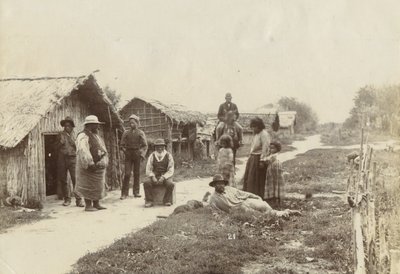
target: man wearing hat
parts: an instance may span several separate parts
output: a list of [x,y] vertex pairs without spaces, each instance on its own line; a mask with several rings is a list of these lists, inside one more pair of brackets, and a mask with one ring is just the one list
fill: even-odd
[[249,192],[242,191],[238,189],[228,186],[228,181],[220,174],[216,174],[213,179],[213,181],[209,183],[210,186],[215,188],[215,192],[211,195],[210,200],[210,205],[215,208],[229,213],[232,209],[239,208],[243,209],[247,211],[257,211],[278,216],[279,217],[289,217],[289,215],[297,215],[301,213],[299,211],[291,210],[287,209],[283,211],[279,211],[272,209],[270,205],[266,202],[261,199],[261,197]]
[[172,155],[166,151],[166,142],[162,139],[157,139],[154,143],[155,151],[151,153],[148,159],[146,170],[146,175],[149,179],[144,183],[145,197],[145,207],[153,207],[153,199],[152,190],[153,186],[160,185],[165,185],[166,191],[164,197],[164,205],[168,206],[172,206],[172,195],[174,187],[174,183],[172,181],[172,177],[174,173],[174,161]]
[[94,115],[90,115],[85,118],[84,125],[84,130],[78,134],[77,139],[77,182],[75,192],[85,199],[85,211],[96,211],[106,209],[105,207],[101,206],[99,201],[105,196],[105,174],[109,159],[105,144],[103,140],[99,135],[99,125],[104,123],[98,121],[98,118]]
[[[243,129],[239,123],[238,124],[237,120],[239,117],[239,113],[238,108],[236,104],[232,103],[232,97],[231,93],[226,93],[226,94],[225,98],[226,102],[220,105],[217,116],[218,116],[219,122],[216,128],[216,133],[221,132],[223,132],[229,119],[232,119],[232,124],[237,130],[240,134],[243,130]],[[216,136],[216,140],[218,140],[219,136]]]
[[226,101],[219,106],[218,114],[218,118],[220,122],[224,122],[225,120],[226,114],[229,112],[233,112],[235,115],[235,119],[236,121],[239,117],[239,113],[238,108],[236,104],[232,103],[232,97],[231,93],[226,93],[225,98]]
[[[61,185],[63,198],[64,200],[63,205],[68,207],[71,203],[71,192],[69,188],[68,183],[67,177],[69,172],[72,183],[75,189],[76,175],[75,177],[76,155],[76,149],[75,138],[73,134],[74,122],[71,117],[67,117],[59,122],[64,129],[57,137],[57,150],[58,154],[57,161],[57,178],[60,185]],[[77,207],[83,207],[82,199],[75,192],[74,194]]]
[[144,160],[147,152],[148,147],[146,137],[144,132],[138,128],[139,124],[139,117],[133,114],[129,118],[130,129],[126,130],[123,134],[121,140],[121,147],[125,154],[125,174],[123,184],[121,191],[121,200],[126,199],[129,193],[129,183],[131,174],[133,169],[134,176],[133,191],[134,197],[138,198],[142,196],[139,194],[140,186],[140,168],[141,160]]

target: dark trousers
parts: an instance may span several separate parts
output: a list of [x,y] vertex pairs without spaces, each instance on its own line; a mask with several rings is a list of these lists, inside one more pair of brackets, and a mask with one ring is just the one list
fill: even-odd
[[[163,184],[166,188],[166,192],[165,193],[163,202],[166,203],[172,203],[172,194],[175,186],[173,182],[171,177],[170,179],[164,180]],[[145,198],[146,202],[153,202],[153,196],[152,192],[153,186],[157,185],[149,178],[144,184]]]
[[140,186],[140,168],[141,158],[140,151],[138,150],[127,150],[125,153],[125,172],[123,184],[121,191],[122,195],[128,195],[129,191],[129,183],[132,171],[133,171],[134,182],[133,185],[133,194],[139,194]]
[[[75,188],[76,178],[75,168],[76,164],[76,157],[74,156],[59,155],[58,157],[57,164],[57,175],[58,181],[61,186],[64,200],[69,200],[71,199],[71,195],[68,183],[67,177],[69,172],[73,186],[73,188]],[[74,192],[73,192],[76,199],[78,200],[82,199]]]

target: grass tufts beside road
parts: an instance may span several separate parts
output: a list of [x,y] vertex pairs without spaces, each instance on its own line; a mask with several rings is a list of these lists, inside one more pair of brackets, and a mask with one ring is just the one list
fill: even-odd
[[40,211],[24,212],[20,212],[12,208],[8,207],[3,207],[1,208],[0,209],[0,233],[4,232],[9,228],[20,225],[35,222],[48,217]]

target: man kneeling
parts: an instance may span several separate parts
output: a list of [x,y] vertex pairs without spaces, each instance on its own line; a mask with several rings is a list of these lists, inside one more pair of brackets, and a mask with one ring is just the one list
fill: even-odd
[[213,181],[209,183],[210,186],[215,188],[215,192],[211,195],[210,200],[210,205],[215,208],[229,213],[231,209],[241,208],[247,211],[257,211],[262,212],[268,214],[275,215],[279,217],[288,217],[291,215],[300,215],[300,211],[291,210],[287,209],[283,211],[279,211],[272,209],[270,205],[266,202],[262,200],[262,198],[252,193],[239,190],[235,188],[228,186],[228,181],[224,179],[223,175],[218,174],[214,176]]
[[145,198],[145,207],[153,207],[153,195],[152,191],[154,186],[163,185],[166,187],[166,190],[163,201],[166,206],[172,206],[172,195],[174,187],[174,183],[172,181],[172,177],[174,173],[174,161],[172,155],[166,151],[166,145],[164,139],[157,139],[154,143],[155,151],[149,156],[146,168],[146,174],[148,178],[144,184]]

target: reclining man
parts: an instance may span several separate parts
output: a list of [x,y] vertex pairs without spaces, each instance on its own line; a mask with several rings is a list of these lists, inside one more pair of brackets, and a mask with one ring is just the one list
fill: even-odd
[[209,204],[214,208],[227,212],[231,212],[231,209],[241,208],[247,211],[258,211],[267,214],[275,215],[279,217],[283,217],[287,218],[291,215],[302,215],[299,211],[287,209],[283,211],[274,210],[268,203],[262,200],[262,198],[252,193],[239,190],[235,188],[228,186],[228,181],[225,180],[222,175],[218,174],[214,176],[213,181],[209,183],[210,186],[215,188],[215,192],[211,195]]
[[168,206],[172,206],[172,195],[174,188],[174,182],[173,184],[172,179],[174,172],[174,161],[172,155],[166,151],[166,142],[162,139],[157,139],[154,143],[155,151],[150,154],[147,164],[146,169],[146,173],[148,180],[144,183],[145,199],[145,207],[153,207],[153,197],[152,190],[154,186],[161,185],[165,185],[166,191],[164,197],[164,205]]

